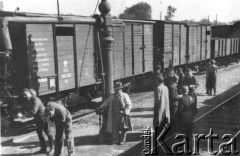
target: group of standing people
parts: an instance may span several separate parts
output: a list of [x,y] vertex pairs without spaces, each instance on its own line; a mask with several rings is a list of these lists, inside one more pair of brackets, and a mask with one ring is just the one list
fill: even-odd
[[196,94],[194,90],[198,87],[198,83],[190,68],[187,68],[185,74],[181,68],[177,69],[176,75],[172,67],[170,67],[164,77],[161,71],[161,66],[157,66],[156,71],[154,75],[154,109],[153,126],[158,129],[156,133],[161,133],[163,127],[170,125],[173,130],[177,131],[187,135],[187,136],[191,137],[192,133],[192,124],[193,118],[197,111],[197,98]]
[[[170,125],[172,129],[186,135],[190,138],[192,137],[192,126],[193,118],[197,111],[197,97],[195,90],[199,85],[190,68],[187,68],[184,73],[182,69],[178,68],[176,73],[174,72],[173,67],[169,67],[166,74],[161,74],[161,66],[157,65],[154,74],[153,84],[154,88],[154,109],[153,126],[158,129],[157,133],[161,133],[163,128]],[[36,95],[36,91],[27,88],[23,90],[23,95],[27,101],[31,104],[32,108],[29,114],[34,116],[36,124],[36,129],[40,142],[41,149],[36,153],[46,153],[47,151],[46,144],[42,133],[45,132],[48,138],[50,147],[49,154],[54,154],[54,156],[60,156],[64,141],[64,131],[67,140],[68,154],[71,156],[74,154],[74,141],[72,133],[72,117],[70,113],[63,105],[53,102],[49,102],[46,107],[45,107],[40,99]],[[129,95],[123,92],[122,91],[123,86],[121,82],[117,82],[114,87],[115,93],[110,95],[95,111],[98,112],[104,109],[108,108],[108,115],[106,123],[106,131],[112,135],[112,144],[123,144],[126,140],[126,132],[132,129],[130,118],[130,113],[132,105]],[[206,86],[208,94],[212,94],[212,88],[215,96],[216,92],[216,77],[217,67],[214,60],[207,64],[206,73]],[[55,151],[53,147],[53,137],[50,128],[52,120],[55,124],[56,129],[55,144]]]

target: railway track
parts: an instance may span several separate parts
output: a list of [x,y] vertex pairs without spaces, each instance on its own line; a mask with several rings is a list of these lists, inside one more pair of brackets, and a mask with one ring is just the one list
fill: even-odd
[[[192,154],[197,155],[205,156],[226,154],[231,155],[239,155],[239,148],[238,144],[240,143],[239,133],[240,135],[240,92],[226,100],[221,103],[208,112],[193,121],[193,138],[189,142],[189,148],[192,152]],[[173,145],[183,140],[182,138],[178,140],[175,139],[176,133],[168,137],[167,137],[165,142],[168,148],[169,146],[171,151],[168,151],[168,153],[173,152],[172,149]],[[165,156],[169,155],[164,152],[158,145],[158,155]],[[183,153],[182,155],[188,155]],[[177,150],[175,151],[181,151]]]

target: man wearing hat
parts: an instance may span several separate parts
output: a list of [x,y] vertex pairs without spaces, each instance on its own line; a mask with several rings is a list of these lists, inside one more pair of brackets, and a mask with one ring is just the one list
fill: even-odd
[[49,119],[45,114],[45,107],[42,102],[41,99],[36,96],[36,91],[32,89],[25,88],[23,91],[23,96],[28,102],[31,106],[30,112],[25,116],[34,116],[34,118],[36,125],[36,131],[38,135],[40,142],[41,149],[35,153],[45,153],[47,152],[45,140],[42,133],[44,131],[48,138],[50,147],[50,150],[48,154],[52,154],[53,152],[53,137],[51,133]]
[[62,105],[55,102],[49,102],[46,107],[46,110],[45,110],[48,116],[54,121],[56,129],[55,140],[55,149],[54,156],[60,156],[62,151],[62,148],[64,144],[64,134],[63,134],[65,131],[65,134],[67,142],[68,155],[70,156],[74,155],[74,139],[72,129],[72,117],[70,113],[67,108],[66,108]]
[[[132,129],[130,120],[129,116],[132,105],[129,95],[121,91],[123,87],[121,82],[118,82],[114,87],[115,93],[109,96],[108,99],[103,102],[96,110],[97,111],[104,109],[108,106],[109,106],[107,124],[107,129],[106,131],[111,134],[112,134],[112,143],[118,144],[122,145],[125,141],[126,133],[127,130],[131,130]],[[129,120],[125,120],[126,118],[127,116]],[[127,125],[128,125],[128,127],[124,127]]]

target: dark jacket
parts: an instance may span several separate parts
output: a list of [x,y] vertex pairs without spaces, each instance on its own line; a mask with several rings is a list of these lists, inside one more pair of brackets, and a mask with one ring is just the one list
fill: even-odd
[[178,107],[178,103],[179,97],[177,87],[175,85],[171,84],[168,89],[169,89],[169,98],[170,112],[171,116],[175,116],[177,112]]
[[31,106],[32,106],[31,109],[30,113],[33,115],[35,120],[37,121],[42,120],[45,114],[45,107],[40,99],[36,96],[32,96],[32,97],[29,102],[30,102]]
[[180,91],[183,85],[183,81],[185,76],[183,72],[181,72],[180,74],[179,72],[178,78],[179,76],[178,83],[178,90],[180,94]]
[[194,106],[195,108],[194,103],[194,98],[186,94],[184,94],[182,98],[179,99],[178,111],[179,113],[179,122],[181,126],[188,126],[192,124],[193,120],[193,118],[196,112]]

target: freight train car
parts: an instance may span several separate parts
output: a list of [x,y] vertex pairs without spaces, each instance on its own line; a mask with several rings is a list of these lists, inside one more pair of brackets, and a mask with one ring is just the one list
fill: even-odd
[[239,42],[240,34],[240,27],[237,22],[233,25],[226,25],[216,26],[212,26],[212,38],[211,45],[212,49],[211,56],[212,58],[217,60],[217,62],[227,65],[232,62],[239,62],[239,52],[240,40]]
[[168,68],[170,66],[190,66],[192,67],[199,64],[204,62],[210,58],[210,40],[211,34],[210,29],[210,25],[188,24],[189,23],[176,22],[156,21],[156,24],[154,26],[154,46],[155,50],[154,54],[155,64],[161,64],[164,68]]
[[205,65],[206,60],[210,59],[211,55],[210,44],[211,46],[211,29],[210,25],[194,24],[188,24],[187,27],[187,40],[188,38],[187,45],[187,63],[190,64],[195,64],[204,63]]
[[[14,20],[8,23],[9,35],[13,49],[10,51],[6,51],[5,43],[3,43],[4,35],[1,35],[1,51],[5,54],[11,55],[11,61],[1,66],[1,79],[7,80],[1,87],[1,91],[9,93],[7,96],[11,97],[20,96],[22,89],[26,87],[35,89],[40,97],[46,101],[51,98],[57,99],[64,99],[70,95],[82,96],[93,97],[93,93],[101,88],[104,72],[102,67],[105,62],[101,48],[101,42],[100,38],[102,33],[93,24],[86,24],[93,19],[88,17],[67,16],[63,18],[88,21],[85,24],[81,24],[72,22],[56,22],[52,20],[57,18],[46,15],[19,13],[20,20],[19,22],[16,14]],[[113,80],[128,83],[138,78],[143,78],[147,76],[151,76],[153,65],[153,24],[156,22],[149,21],[113,20],[112,35],[114,40],[113,47]],[[13,13],[3,12],[5,16],[12,17]],[[1,103],[10,103],[2,98],[4,93],[1,96]],[[39,22],[32,22],[32,17]],[[3,71],[7,72],[8,77],[4,77],[5,73]]]
[[113,36],[114,40],[113,47],[113,59],[114,67],[113,74],[114,80],[120,80],[124,79],[126,82],[137,77],[143,77],[152,73],[153,69],[153,24],[156,22],[146,21],[142,21],[122,20],[122,25],[118,26],[116,24],[113,28]]

